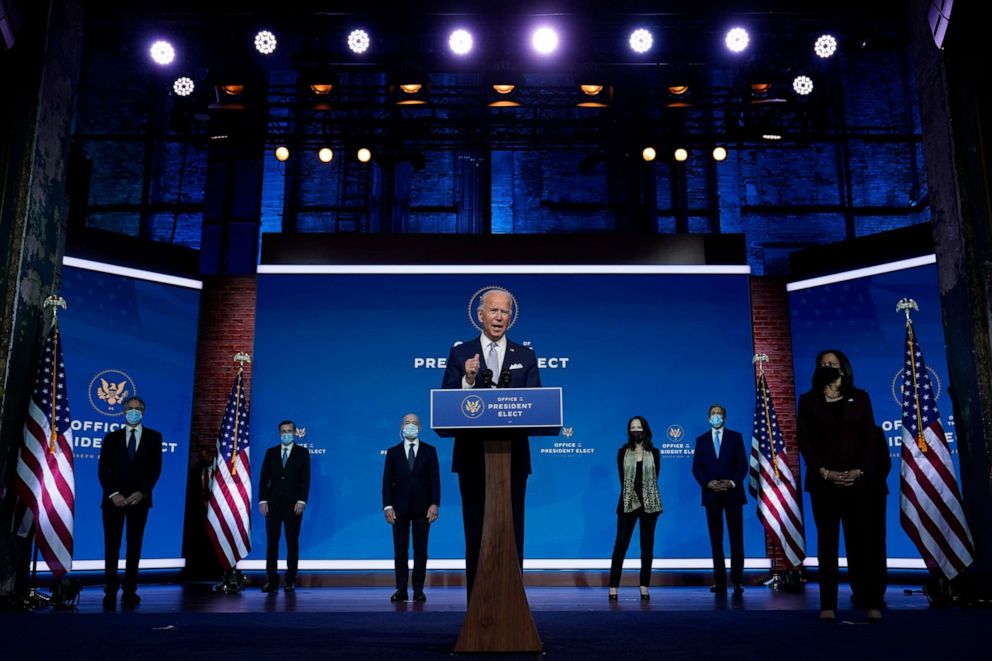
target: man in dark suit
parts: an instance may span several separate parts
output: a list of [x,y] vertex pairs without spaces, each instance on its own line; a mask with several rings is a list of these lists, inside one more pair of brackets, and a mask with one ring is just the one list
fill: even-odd
[[285,592],[295,592],[299,552],[298,543],[302,516],[308,500],[310,481],[310,454],[307,448],[295,443],[296,427],[294,421],[286,420],[279,423],[280,444],[268,449],[262,463],[259,488],[259,511],[266,519],[266,564],[267,580],[261,591],[274,593],[278,588],[278,576],[277,569],[280,532],[284,526],[287,548],[287,571],[285,577]]
[[396,580],[396,591],[389,599],[394,602],[407,600],[409,542],[412,529],[414,551],[413,588],[413,600],[420,602],[427,601],[423,591],[426,573],[428,539],[430,524],[437,520],[440,501],[439,463],[435,447],[420,440],[421,424],[418,415],[410,413],[403,417],[400,429],[403,441],[387,450],[383,476],[382,496],[385,520],[392,526],[394,547],[394,564]]
[[162,434],[141,424],[146,403],[134,395],[124,403],[125,426],[106,434],[103,440],[99,457],[98,474],[102,489],[102,514],[104,529],[105,557],[105,585],[104,608],[113,609],[116,605],[116,595],[118,587],[118,564],[123,532],[126,525],[127,535],[126,563],[121,602],[122,607],[133,608],[141,602],[137,592],[137,580],[144,531],[152,501],[152,491],[160,476],[162,464]]
[[[509,292],[501,289],[490,289],[481,295],[476,313],[482,332],[480,336],[452,347],[448,357],[441,388],[447,389],[492,387],[496,385],[515,388],[541,386],[536,356],[531,348],[510,341],[505,334],[512,322],[515,302]],[[483,441],[473,438],[456,437],[453,446],[452,471],[458,473],[462,504],[466,546],[466,584],[470,597],[480,550],[485,506],[485,457]],[[509,435],[511,442],[511,493],[515,535],[518,557],[522,567],[524,536],[524,506],[527,478],[531,471],[529,439],[522,435]]]
[[692,469],[694,477],[702,489],[702,503],[706,510],[708,529],[713,558],[715,584],[710,588],[713,593],[725,593],[727,588],[725,560],[723,548],[723,519],[726,518],[731,554],[731,580],[735,596],[742,593],[744,557],[743,528],[743,506],[746,501],[744,485],[748,470],[748,457],[741,433],[725,428],[726,410],[721,404],[714,404],[709,408],[708,415],[711,430],[696,438]]

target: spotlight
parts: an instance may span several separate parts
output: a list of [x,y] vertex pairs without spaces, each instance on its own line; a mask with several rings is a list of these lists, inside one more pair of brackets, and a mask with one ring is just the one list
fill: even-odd
[[367,148],[362,147],[357,150],[356,156],[358,160],[363,163],[367,163],[371,160],[372,156],[371,151]]
[[719,162],[724,161],[727,157],[727,151],[725,147],[721,146],[718,146],[713,149],[712,154],[713,159]]
[[176,95],[182,97],[186,97],[191,95],[195,88],[194,81],[188,77],[179,77],[174,81],[173,90]]
[[370,37],[368,33],[361,29],[355,29],[348,35],[347,44],[350,50],[356,54],[363,54],[370,48]]
[[545,26],[537,29],[532,33],[531,44],[535,51],[542,55],[550,55],[556,50],[559,44],[559,38],[557,33],[550,27]]
[[254,44],[255,48],[260,54],[267,55],[271,54],[276,50],[277,44],[277,40],[274,34],[271,31],[265,30],[257,32],[254,38]]
[[171,64],[175,58],[175,50],[169,42],[162,40],[158,40],[152,44],[149,51],[152,59],[155,63],[163,66]]
[[328,163],[332,161],[333,157],[333,150],[327,146],[320,148],[317,154],[319,160],[324,163]]
[[825,34],[816,39],[814,46],[814,52],[818,57],[826,59],[834,55],[837,48],[837,42],[836,38],[829,34]]
[[688,157],[688,151],[684,148],[679,148],[675,149],[674,154],[674,159],[678,162],[685,162]]
[[650,162],[654,161],[657,155],[656,150],[652,147],[648,146],[643,149],[641,154],[642,158],[645,162]]
[[653,45],[653,38],[652,34],[648,29],[640,28],[633,31],[629,38],[629,45],[632,50],[639,54],[645,53],[651,49]]
[[281,162],[284,162],[288,160],[290,156],[290,151],[288,147],[284,145],[279,145],[274,151],[274,155],[277,160]]
[[806,96],[812,93],[814,88],[814,84],[811,78],[805,75],[799,75],[794,78],[793,83],[793,88],[796,93],[801,96]]
[[738,53],[742,52],[748,47],[749,41],[749,37],[748,32],[743,28],[739,27],[735,27],[727,32],[725,39],[725,45],[731,52]]
[[466,29],[457,29],[450,34],[448,43],[449,47],[454,54],[461,56],[467,55],[472,49],[474,44],[472,35]]

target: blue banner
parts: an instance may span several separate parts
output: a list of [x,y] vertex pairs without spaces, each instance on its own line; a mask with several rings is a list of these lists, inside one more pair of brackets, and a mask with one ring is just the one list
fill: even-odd
[[[464,544],[457,479],[451,472],[451,441],[429,432],[429,392],[439,387],[451,345],[476,337],[474,301],[478,293],[494,285],[507,288],[517,300],[517,317],[507,336],[536,350],[543,385],[564,389],[564,424],[560,437],[531,437],[533,473],[528,482],[525,552],[530,559],[606,559],[612,552],[619,490],[617,451],[625,443],[628,418],[643,414],[653,426],[654,442],[662,453],[660,487],[664,510],[656,532],[656,559],[710,558],[710,550],[700,488],[690,473],[695,436],[707,431],[707,408],[715,401],[727,406],[729,426],[749,438],[753,404],[752,338],[747,275],[681,274],[260,274],[258,284],[251,423],[255,458],[277,442],[277,422],[289,418],[305,431],[300,441],[312,450],[312,487],[301,531],[301,560],[392,560],[392,537],[382,514],[381,483],[385,450],[400,441],[400,420],[408,411],[421,415],[424,441],[438,446],[442,476],[441,516],[430,532],[431,559],[462,559]],[[765,558],[764,535],[752,502],[745,509],[745,544],[748,557]],[[265,527],[255,507],[251,560],[264,560]],[[260,461],[255,459],[252,472],[257,483]],[[636,539],[628,557],[639,554]]]
[[[67,266],[63,271],[62,294],[69,306],[59,317],[70,398],[75,457],[75,562],[99,561],[101,569],[104,552],[101,507],[102,493],[96,470],[103,436],[123,424],[123,402],[134,394],[146,401],[144,424],[163,433],[163,467],[145,532],[142,559],[180,559],[183,527],[190,426],[199,303],[199,290]],[[182,566],[178,561],[161,565]]]
[[516,433],[522,430],[533,435],[558,435],[562,422],[562,388],[494,389],[477,389],[469,393],[452,390],[432,390],[430,405],[430,426],[442,436],[451,437],[456,430],[472,430],[498,428],[512,428]]
[[[953,407],[947,391],[947,369],[936,264],[920,266],[792,291],[789,298],[797,397],[810,388],[816,354],[823,349],[834,348],[846,353],[852,364],[856,386],[869,392],[877,424],[884,430],[889,444],[892,469],[888,479],[889,495],[887,507],[887,551],[889,558],[919,558],[916,548],[902,530],[899,520],[900,456],[902,437],[902,402],[900,392],[905,340],[905,315],[895,309],[900,298],[915,298],[920,309],[911,315],[937,395],[937,403],[957,471],[958,453],[954,430]],[[817,536],[808,497],[804,493],[807,547],[808,554],[815,557]]]

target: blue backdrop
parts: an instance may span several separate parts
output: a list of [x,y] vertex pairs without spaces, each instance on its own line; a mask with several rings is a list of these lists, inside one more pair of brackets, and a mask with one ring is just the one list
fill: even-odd
[[100,445],[105,434],[123,424],[121,398],[136,394],[146,401],[145,424],[163,433],[163,468],[145,534],[142,557],[146,559],[179,559],[181,552],[190,425],[199,300],[199,290],[70,267],[63,270],[62,294],[69,306],[60,316],[74,437],[76,494],[74,561],[103,560],[103,534],[100,506],[102,495],[97,472]]
[[[429,390],[440,386],[444,361],[452,344],[478,335],[469,318],[472,293],[493,284],[508,288],[519,301],[518,319],[507,335],[518,342],[531,343],[540,360],[543,385],[565,388],[565,424],[572,436],[531,438],[534,471],[527,487],[526,556],[533,559],[609,558],[615,533],[618,486],[616,453],[626,436],[626,421],[634,414],[646,415],[662,453],[661,488],[664,510],[656,535],[657,558],[708,558],[710,552],[699,488],[690,474],[693,438],[705,430],[708,405],[718,400],[729,408],[729,426],[749,436],[754,401],[748,279],[746,275],[259,275],[251,418],[253,473],[256,484],[263,450],[277,442],[276,423],[288,417],[307,430],[303,440],[314,452],[311,496],[301,532],[301,559],[321,560],[392,559],[391,537],[381,511],[381,478],[385,449],[399,441],[399,423],[405,412],[418,412],[427,428]],[[424,440],[439,447],[442,476],[441,518],[431,529],[431,558],[463,558],[464,548],[457,480],[450,470],[450,442],[425,429]],[[745,510],[747,556],[764,558],[764,537],[752,503]],[[252,559],[264,559],[264,524],[254,509]],[[629,558],[639,553],[635,540]]]
[[[905,297],[916,299],[921,310],[912,314],[915,329],[935,387],[939,390],[938,405],[944,429],[949,435],[950,450],[957,470],[958,454],[954,433],[953,409],[947,390],[947,371],[936,266],[931,264],[790,292],[789,299],[797,396],[810,388],[816,353],[824,348],[836,348],[846,353],[851,361],[857,386],[869,392],[877,424],[883,427],[889,442],[892,470],[889,476],[887,551],[890,558],[919,558],[916,548],[902,530],[899,521],[899,479],[902,432],[901,423],[901,400],[898,396],[905,340],[905,315],[896,311],[896,302]],[[816,532],[808,497],[804,494],[807,548],[811,556],[816,554]]]

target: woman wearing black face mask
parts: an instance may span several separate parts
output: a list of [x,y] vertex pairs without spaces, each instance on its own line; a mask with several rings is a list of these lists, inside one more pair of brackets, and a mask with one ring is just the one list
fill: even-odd
[[809,493],[817,529],[820,593],[820,619],[825,622],[835,622],[837,601],[839,529],[843,525],[850,582],[859,586],[858,603],[868,610],[868,622],[880,622],[885,588],[885,577],[874,560],[875,538],[885,533],[874,525],[874,504],[884,483],[870,478],[877,473],[877,433],[870,399],[865,391],[855,388],[851,364],[842,351],[826,350],[818,354],[811,389],[800,397],[797,422],[797,442],[806,464],[805,489]]
[[662,510],[658,481],[660,470],[660,451],[653,446],[651,428],[643,416],[635,416],[628,421],[628,441],[619,450],[617,459],[621,491],[617,511],[617,532],[612,556],[609,589],[609,600],[616,600],[621,577],[622,566],[636,523],[640,521],[641,567],[640,574],[640,591],[642,600],[648,600],[653,557],[654,533],[658,517]]

